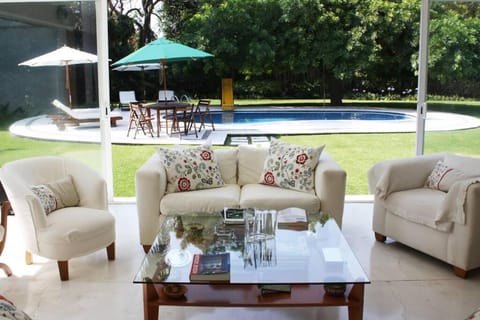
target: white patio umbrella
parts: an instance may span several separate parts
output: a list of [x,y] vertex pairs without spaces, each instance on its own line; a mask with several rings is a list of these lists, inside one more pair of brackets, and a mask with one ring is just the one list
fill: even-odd
[[145,71],[156,70],[160,70],[163,66],[159,63],[140,63],[138,64],[121,65],[112,69],[112,70],[124,72],[136,72],[140,71],[141,73],[142,83],[143,99],[146,99],[145,77]]
[[69,65],[80,64],[97,63],[97,56],[93,54],[71,48],[67,46],[64,46],[60,48],[53,51],[20,63],[18,64],[21,66],[39,67],[48,66],[65,66],[66,88],[70,107],[72,106],[72,102],[70,85],[69,72]]

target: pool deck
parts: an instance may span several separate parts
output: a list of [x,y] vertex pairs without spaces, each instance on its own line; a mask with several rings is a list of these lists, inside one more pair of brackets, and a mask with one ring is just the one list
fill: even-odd
[[[111,141],[115,144],[201,144],[209,140],[215,145],[224,145],[228,136],[235,137],[232,144],[263,143],[269,135],[340,133],[379,133],[416,132],[416,112],[411,110],[396,110],[371,108],[375,110],[398,111],[411,115],[408,119],[400,120],[307,120],[285,121],[266,123],[224,124],[215,124],[215,132],[208,127],[200,132],[197,139],[193,133],[180,138],[178,134],[167,135],[163,126],[159,137],[144,136],[142,132],[138,133],[136,139],[132,139],[133,131],[127,138],[128,118],[128,112],[123,110],[123,120],[117,121],[117,126],[111,128]],[[79,126],[67,126],[63,132],[59,130],[46,115],[19,120],[10,126],[10,133],[22,137],[45,140],[100,143],[99,123],[86,123]],[[427,112],[426,131],[440,131],[459,130],[480,127],[480,119],[452,113]],[[357,108],[344,108],[351,110],[357,110]],[[220,110],[217,106],[212,110]],[[323,108],[327,109],[339,109],[337,108]],[[248,108],[242,107],[242,111]]]

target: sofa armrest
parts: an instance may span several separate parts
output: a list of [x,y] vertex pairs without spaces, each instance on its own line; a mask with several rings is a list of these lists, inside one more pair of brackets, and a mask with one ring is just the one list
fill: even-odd
[[419,188],[423,187],[427,178],[433,169],[437,161],[444,158],[444,153],[435,153],[437,154],[423,155],[413,157],[382,161],[377,163],[370,168],[367,173],[370,192],[383,199],[393,192]]
[[480,228],[480,215],[478,214],[480,211],[480,182],[469,186],[466,196],[464,205],[465,217],[465,224],[455,223],[449,237],[447,253],[447,260],[457,267],[468,270],[480,265],[480,256],[478,253],[478,249],[480,245],[480,235],[478,231]]
[[341,229],[342,224],[346,185],[346,171],[324,150],[321,155],[315,171],[315,192],[320,200],[321,206],[321,211],[330,214],[335,220]]
[[140,238],[140,243],[143,245],[151,245],[158,231],[160,215],[160,203],[166,191],[167,180],[166,171],[156,152],[137,170],[135,177],[135,183],[137,210]]

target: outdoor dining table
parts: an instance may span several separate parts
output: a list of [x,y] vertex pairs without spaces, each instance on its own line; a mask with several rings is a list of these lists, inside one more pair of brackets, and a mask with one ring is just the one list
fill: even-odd
[[151,110],[156,110],[157,130],[157,138],[160,134],[161,122],[161,111],[164,111],[165,123],[166,132],[168,135],[168,111],[176,112],[176,108],[184,108],[189,106],[190,104],[184,102],[172,101],[157,101],[159,102],[147,103],[143,104],[143,107],[146,109],[148,114],[151,115]]

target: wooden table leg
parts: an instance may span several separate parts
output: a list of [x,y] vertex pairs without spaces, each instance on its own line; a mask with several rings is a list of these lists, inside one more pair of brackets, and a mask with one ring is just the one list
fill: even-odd
[[159,306],[157,302],[158,298],[158,295],[155,288],[153,283],[144,283],[143,285],[144,315],[144,320],[158,320],[159,310]]
[[165,108],[165,123],[166,133],[168,136],[168,127],[169,129],[168,124],[168,108]]
[[349,320],[363,320],[364,294],[364,284],[353,284],[350,292],[348,298],[349,299],[348,308]]
[[160,109],[157,109],[157,116],[156,114],[157,118],[157,137],[161,136],[160,135],[161,124]]

